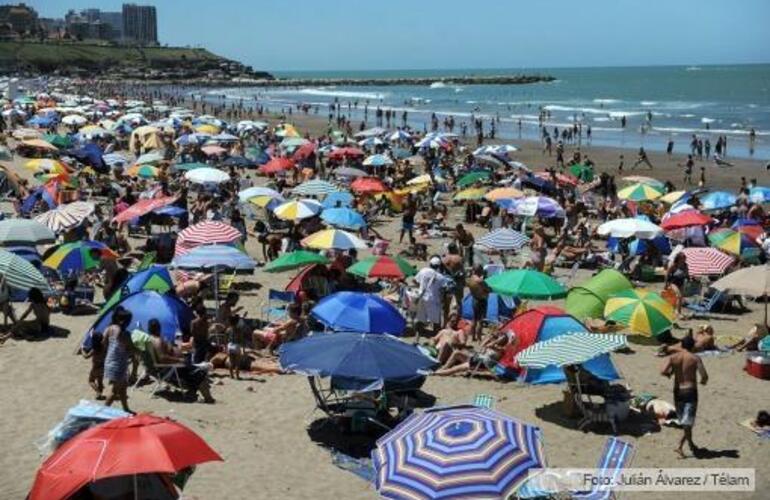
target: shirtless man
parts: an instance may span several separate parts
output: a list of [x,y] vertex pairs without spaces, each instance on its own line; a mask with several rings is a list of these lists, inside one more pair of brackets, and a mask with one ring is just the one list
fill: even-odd
[[456,243],[453,242],[448,245],[447,252],[442,258],[442,262],[446,275],[454,281],[454,285],[449,293],[445,296],[444,303],[444,318],[449,317],[452,297],[455,299],[457,310],[461,312],[463,296],[465,285],[465,271],[462,258]]
[[699,373],[701,385],[705,385],[708,380],[708,375],[700,358],[692,353],[695,346],[695,341],[692,336],[687,336],[681,341],[682,350],[675,353],[668,357],[661,371],[662,376],[670,377],[674,374],[674,401],[680,425],[682,426],[684,433],[675,452],[682,458],[686,457],[683,451],[685,441],[693,454],[697,456],[700,450],[694,443],[692,439],[692,431],[696,417],[698,401],[697,381]]
[[491,290],[484,280],[484,271],[482,266],[478,265],[473,268],[473,272],[467,281],[471,296],[473,297],[473,320],[471,330],[472,340],[476,341],[481,339],[483,325],[483,321],[487,312],[487,306],[488,300]]
[[461,251],[461,255],[465,258],[468,266],[473,266],[473,246],[475,242],[473,235],[465,229],[462,224],[457,224],[455,230],[454,239],[460,247]]

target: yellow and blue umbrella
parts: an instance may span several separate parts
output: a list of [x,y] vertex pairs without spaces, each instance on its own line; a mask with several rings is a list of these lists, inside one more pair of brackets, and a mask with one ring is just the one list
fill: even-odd
[[634,201],[649,201],[658,199],[663,195],[662,191],[651,185],[646,183],[637,183],[620,190],[617,194],[619,199]]
[[334,229],[328,229],[319,231],[307,237],[302,240],[302,245],[308,248],[319,249],[335,249],[339,250],[360,249],[366,248],[365,242],[351,233],[342,230]]
[[605,318],[626,326],[634,333],[649,336],[655,336],[670,329],[675,317],[675,312],[672,305],[656,293],[640,289],[630,289],[612,295],[605,304],[604,313]]
[[311,199],[302,199],[289,201],[278,206],[272,212],[280,219],[290,221],[296,221],[312,217],[319,214],[323,208],[320,203]]
[[376,475],[375,486],[381,496],[392,499],[477,498],[510,498],[527,478],[529,470],[543,467],[545,460],[540,428],[520,422],[494,410],[467,405],[453,407],[435,408],[413,414],[398,426],[377,441],[377,448],[371,453]]
[[[100,259],[114,259],[118,259],[118,255],[103,243],[89,240],[75,242],[62,244],[54,248],[43,261],[43,265],[50,268],[55,269],[62,275],[73,274],[98,268],[100,264]],[[99,255],[99,259],[95,258],[91,255],[91,250],[97,250]]]
[[40,172],[48,174],[70,174],[70,169],[65,164],[60,161],[52,159],[32,159],[25,163],[25,167],[30,170],[37,172]]

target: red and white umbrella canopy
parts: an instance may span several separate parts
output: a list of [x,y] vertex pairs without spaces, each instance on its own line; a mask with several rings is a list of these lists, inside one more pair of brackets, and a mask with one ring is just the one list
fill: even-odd
[[183,255],[195,248],[202,245],[215,244],[230,244],[239,241],[242,236],[238,230],[231,226],[222,222],[214,221],[204,221],[189,227],[181,231],[178,236],[175,249],[175,256]]
[[690,276],[705,276],[722,275],[735,261],[734,257],[715,248],[709,247],[690,247],[682,250],[682,252],[686,257],[686,261]]

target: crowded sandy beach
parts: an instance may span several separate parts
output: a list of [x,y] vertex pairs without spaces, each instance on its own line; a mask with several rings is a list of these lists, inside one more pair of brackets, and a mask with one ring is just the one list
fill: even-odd
[[[294,112],[289,116],[251,110],[203,109],[203,103],[142,86],[96,88],[89,82],[54,81],[3,103],[1,259],[3,267],[3,419],[0,491],[9,498],[177,498],[436,498],[454,486],[459,499],[580,495],[528,479],[528,470],[546,467],[593,468],[611,456],[615,468],[755,468],[756,489],[730,496],[761,499],[767,487],[767,305],[769,240],[765,238],[768,176],[761,161],[601,148],[582,143],[501,142],[481,136],[466,140],[440,127],[426,133],[402,127],[383,128]],[[94,431],[119,433],[116,422],[152,417],[198,435],[205,451],[182,454],[193,438],[177,441],[184,466],[120,473],[120,477],[143,477],[128,494],[103,484],[111,475],[81,477],[56,465]],[[453,456],[453,443],[485,453],[516,453],[527,458],[501,480],[489,466],[474,476],[442,469],[439,453],[466,464],[475,457]],[[480,443],[474,430],[501,421],[504,446]],[[423,447],[436,464],[410,463],[399,440]],[[625,492],[629,497],[668,498],[672,492]],[[172,480],[191,466],[198,466],[187,483]]]

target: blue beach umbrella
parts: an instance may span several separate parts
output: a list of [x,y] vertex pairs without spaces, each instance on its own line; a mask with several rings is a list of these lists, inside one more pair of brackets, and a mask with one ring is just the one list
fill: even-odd
[[339,331],[351,331],[369,333],[386,333],[394,335],[402,335],[406,328],[406,320],[394,306],[378,295],[358,292],[348,292],[344,291],[332,294],[324,298],[311,310],[311,314],[329,328]]
[[376,154],[368,157],[363,161],[363,165],[378,167],[388,166],[393,164],[393,160],[385,155],[381,154]]
[[157,319],[161,326],[161,335],[167,342],[174,342],[178,334],[189,332],[190,323],[192,319],[192,312],[188,305],[178,298],[174,296],[153,291],[142,291],[124,297],[109,309],[100,315],[88,332],[83,344],[85,348],[90,348],[92,332],[102,332],[110,325],[115,308],[119,305],[132,313],[132,318],[128,330],[139,329],[147,332],[148,324],[151,319]]
[[173,281],[166,267],[158,265],[154,265],[144,270],[139,271],[128,277],[122,284],[119,290],[114,293],[105,303],[100,312],[104,312],[111,308],[123,298],[135,293],[143,291],[155,291],[159,293],[164,294],[174,289]]
[[333,226],[350,229],[357,230],[367,226],[367,224],[362,215],[356,211],[350,208],[343,207],[341,208],[329,208],[324,210],[321,214],[321,219]]
[[186,214],[187,210],[181,207],[173,205],[168,205],[153,210],[152,212],[157,215],[173,217],[180,217]]
[[749,194],[749,198],[752,203],[766,203],[770,202],[770,187],[757,186],[750,189]]
[[281,368],[310,376],[331,377],[351,390],[374,390],[381,387],[388,381],[405,382],[422,376],[435,367],[436,362],[422,353],[416,346],[403,342],[391,335],[375,335],[352,332],[340,332],[331,334],[316,333],[303,339],[282,345],[279,352]]
[[344,191],[339,191],[328,194],[325,198],[322,203],[323,208],[325,209],[343,207],[349,207],[352,205],[354,197],[350,192]]
[[511,497],[527,478],[529,470],[543,467],[545,462],[541,431],[537,427],[526,424],[490,409],[471,406],[458,406],[432,409],[413,414],[397,427],[377,441],[376,449],[371,453],[376,475],[375,486],[381,497],[402,500],[488,498],[504,499]]
[[253,259],[243,252],[234,247],[225,245],[214,244],[200,246],[181,256],[175,258],[169,267],[186,270],[212,271],[223,270],[230,270],[241,273],[250,273],[255,269],[256,263]]
[[731,207],[736,204],[737,198],[733,193],[721,191],[716,191],[707,194],[700,198],[702,211],[720,210]]

